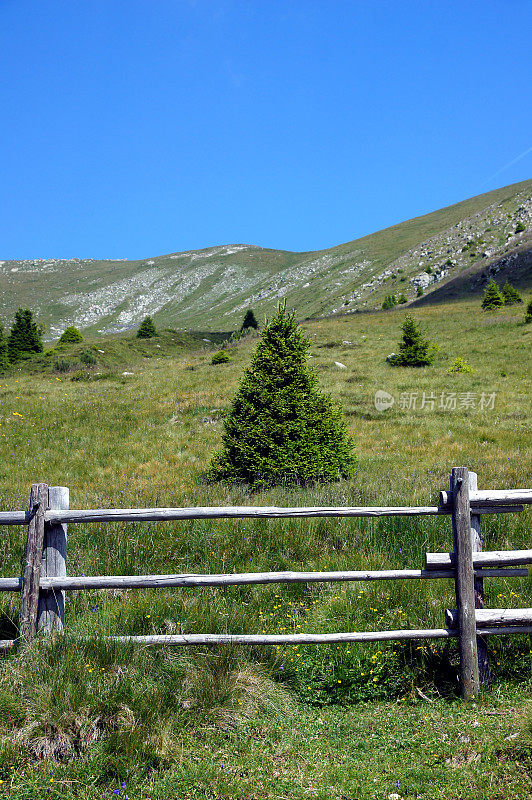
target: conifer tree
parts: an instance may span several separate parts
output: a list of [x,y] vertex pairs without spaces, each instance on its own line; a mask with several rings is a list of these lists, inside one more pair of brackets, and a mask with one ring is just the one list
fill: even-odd
[[4,371],[9,367],[8,348],[8,343],[4,331],[3,327],[0,323],[0,371]]
[[252,309],[248,309],[245,316],[240,330],[242,332],[248,328],[258,329],[258,323],[255,317],[254,313]]
[[523,302],[521,295],[509,281],[507,280],[503,287],[502,292],[504,299],[506,305],[518,304]]
[[399,296],[398,300],[398,304],[404,304],[408,302],[408,300],[404,292],[402,292]]
[[41,337],[41,331],[33,319],[32,310],[19,308],[16,312],[13,324],[8,339],[8,355],[10,362],[14,363],[24,358],[33,353],[39,353],[43,351],[43,347]]
[[396,306],[397,302],[396,298],[394,294],[386,296],[384,301],[382,304],[382,308],[383,310],[387,310],[392,308]]
[[79,330],[73,325],[66,328],[59,339],[59,343],[77,343],[83,340],[83,336]]
[[436,346],[424,338],[418,327],[416,322],[412,316],[407,315],[402,326],[402,340],[399,346],[399,352],[394,363],[401,366],[424,366],[432,364],[436,350]]
[[150,316],[147,316],[142,322],[139,327],[136,334],[137,338],[152,338],[157,336],[156,328]]
[[261,334],[261,338],[224,422],[223,450],[212,459],[209,478],[248,483],[255,489],[275,484],[307,484],[337,480],[351,474],[355,463],[352,440],[347,436],[340,410],[334,406],[329,396],[320,392],[317,387],[317,377],[306,364],[310,342],[296,322],[294,312],[288,314],[285,305],[280,305],[274,317]]
[[525,323],[532,323],[532,297],[531,297],[527,305],[526,311],[525,314]]
[[424,292],[423,287],[420,285],[417,286],[416,296],[419,297],[423,296]]
[[491,278],[485,289],[484,295],[481,306],[483,310],[489,310],[498,308],[503,306],[505,301],[496,282]]

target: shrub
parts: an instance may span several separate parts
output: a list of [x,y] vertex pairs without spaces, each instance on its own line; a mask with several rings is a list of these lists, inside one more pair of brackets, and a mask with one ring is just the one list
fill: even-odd
[[417,286],[416,296],[419,297],[423,296],[424,292],[423,287],[420,285]]
[[393,295],[390,295],[386,296],[384,301],[382,304],[382,309],[385,310],[391,309],[397,305],[397,301],[395,295],[391,294]]
[[74,326],[68,326],[65,330],[59,339],[59,343],[63,344],[64,343],[77,343],[83,340],[83,337],[80,331]]
[[404,292],[402,292],[399,296],[398,300],[398,304],[404,304],[408,302],[408,298],[406,296]]
[[152,338],[157,336],[156,328],[150,316],[147,316],[141,323],[138,329],[136,334],[137,338]]
[[453,362],[451,366],[447,371],[449,374],[462,373],[472,373],[473,370],[469,363],[464,359],[458,356]]
[[27,357],[33,353],[41,353],[43,349],[41,336],[43,330],[37,326],[33,319],[32,310],[19,308],[16,313],[14,321],[8,339],[8,352],[9,360],[13,363]]
[[424,366],[432,364],[437,347],[434,344],[423,338],[422,334],[417,325],[416,321],[409,315],[407,315],[402,326],[402,340],[399,346],[399,350],[395,364],[401,366]]
[[503,287],[502,292],[503,297],[506,305],[518,304],[523,302],[521,295],[509,281],[507,280]]
[[80,355],[80,361],[87,366],[93,366],[97,364],[97,359],[92,351],[88,350],[89,351],[83,351]]
[[230,355],[226,351],[222,349],[213,354],[211,358],[211,364],[214,365],[225,363],[229,362],[231,359]]
[[532,323],[532,298],[531,298],[528,303],[526,310],[525,317],[525,323]]
[[505,301],[496,282],[492,278],[486,287],[481,305],[483,310],[492,310],[503,306]]
[[256,488],[277,484],[306,484],[336,480],[351,474],[355,463],[352,440],[347,436],[344,421],[329,397],[318,390],[316,376],[305,363],[310,342],[296,322],[294,312],[288,314],[285,305],[280,305],[276,314],[261,334],[261,338],[224,422],[223,451],[212,459],[209,478],[245,482]]
[[241,332],[249,328],[258,329],[258,324],[252,309],[248,309],[244,318],[241,328]]
[[54,371],[61,373],[65,373],[69,371],[71,367],[71,365],[69,361],[65,359],[58,359],[54,365]]
[[518,221],[518,222],[515,229],[515,233],[519,233],[525,231],[526,229],[525,225],[520,221]]

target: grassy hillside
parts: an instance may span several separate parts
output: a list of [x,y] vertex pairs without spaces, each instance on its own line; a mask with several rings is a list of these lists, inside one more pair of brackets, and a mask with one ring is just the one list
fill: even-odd
[[[527,241],[532,224],[532,181],[525,181],[484,194],[350,242],[317,252],[295,253],[239,244],[160,256],[134,261],[118,261],[38,259],[0,262],[1,318],[8,325],[17,307],[32,307],[46,326],[48,338],[53,339],[70,323],[93,334],[128,331],[150,313],[159,326],[183,329],[225,330],[239,327],[246,309],[252,305],[259,319],[272,312],[279,298],[287,298],[288,305],[296,308],[300,318],[379,307],[386,294],[404,291],[409,301],[415,298],[418,284],[428,293],[476,263],[478,269]],[[529,273],[525,278],[529,287],[532,283]],[[526,230],[515,233],[520,224]]]
[[[384,798],[392,793],[421,798],[510,798],[530,796],[531,748],[523,701],[530,698],[532,645],[528,636],[489,640],[495,691],[471,708],[456,703],[456,644],[431,644],[170,651],[59,642],[52,651],[36,647],[0,657],[0,795],[19,800],[37,797],[88,798],[122,796],[156,800],[179,798]],[[318,488],[277,489],[251,496],[243,488],[204,484],[202,476],[220,442],[223,416],[256,343],[255,334],[232,346],[229,364],[210,365],[214,342],[177,341],[174,331],[142,345],[124,336],[89,343],[108,362],[61,374],[46,367],[46,355],[0,381],[0,504],[3,509],[25,508],[31,481],[70,486],[72,507],[247,504],[427,504],[447,485],[451,466],[466,465],[477,472],[481,489],[530,486],[530,352],[532,326],[523,324],[521,306],[486,315],[477,300],[415,309],[423,329],[440,347],[434,366],[423,369],[392,368],[384,360],[398,345],[403,311],[337,316],[305,323],[312,341],[311,360],[322,386],[343,406],[358,457],[358,471],[351,480]],[[251,571],[422,566],[424,551],[451,548],[450,520],[444,518],[364,520],[207,521],[159,524],[112,524],[69,527],[70,574]],[[82,592],[68,598],[67,627],[72,634],[175,632],[329,631],[442,625],[444,609],[454,605],[452,586],[446,581],[365,584],[233,587],[226,590]],[[483,516],[482,527],[486,548],[530,547],[530,511],[520,515]],[[529,580],[486,581],[487,604],[492,607],[531,606],[532,594]],[[19,575],[25,531],[7,527],[0,540],[2,575]],[[2,636],[15,636],[19,597],[0,596]],[[396,400],[390,409],[378,412],[373,401],[376,390],[387,390]],[[470,361],[472,374],[447,373],[457,355]],[[448,403],[455,392],[457,409],[439,407]],[[67,348],[62,358],[78,358]],[[420,699],[417,688],[435,702]],[[71,380],[83,369],[85,380]]]

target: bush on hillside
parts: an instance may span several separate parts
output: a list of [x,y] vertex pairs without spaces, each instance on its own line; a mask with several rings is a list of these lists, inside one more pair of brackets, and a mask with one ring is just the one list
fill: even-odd
[[518,304],[523,302],[521,295],[509,281],[507,280],[503,287],[502,292],[503,297],[506,305]]
[[136,334],[137,338],[152,338],[157,336],[156,328],[151,317],[147,316],[141,323],[138,329]]
[[59,339],[59,343],[63,344],[66,343],[68,344],[81,342],[84,338],[81,333],[76,327],[72,325],[66,328]]
[[296,322],[294,312],[288,314],[285,305],[280,305],[276,314],[261,334],[261,338],[224,422],[223,451],[213,458],[209,475],[211,479],[244,482],[256,489],[275,484],[291,485],[333,481],[351,474],[354,468],[353,442],[347,435],[344,421],[328,395],[322,394],[317,387],[317,377],[306,364],[310,342]]
[[482,310],[491,310],[504,306],[505,301],[496,282],[491,278],[485,289],[484,296],[481,304]]
[[419,297],[423,296],[424,292],[423,288],[420,284],[419,286],[417,286],[416,296]]
[[402,338],[394,364],[400,366],[409,366],[418,367],[432,364],[434,359],[435,353],[437,348],[435,344],[430,342],[424,338],[413,317],[407,314],[402,326]]
[[531,298],[528,303],[525,314],[525,323],[532,323],[532,298]]
[[42,329],[34,322],[32,310],[19,308],[16,312],[13,324],[8,339],[8,355],[10,362],[14,363],[34,353],[41,353],[43,350],[42,339]]
[[525,231],[526,229],[525,225],[520,221],[516,224],[515,233],[519,233]]
[[211,358],[211,364],[214,365],[230,362],[231,358],[228,352],[222,349],[213,354]]
[[252,309],[248,309],[244,318],[241,328],[241,332],[249,328],[258,329],[258,323],[255,317],[254,313]]
[[89,366],[93,366],[97,364],[97,358],[91,350],[86,350],[88,351],[83,351],[80,355],[80,360],[84,365]]
[[462,373],[472,373],[473,370],[469,363],[464,359],[458,356],[447,371],[447,373],[451,374]]
[[403,292],[399,295],[398,300],[398,304],[404,304],[408,302],[408,298],[406,296],[404,292]]

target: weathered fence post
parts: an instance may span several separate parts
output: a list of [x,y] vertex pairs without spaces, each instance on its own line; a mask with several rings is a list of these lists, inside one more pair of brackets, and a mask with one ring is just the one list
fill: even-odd
[[[45,523],[44,534],[43,553],[41,567],[41,578],[50,577],[66,577],[67,533],[67,524],[61,524]],[[61,590],[50,589],[46,590],[41,589],[39,598],[37,616],[37,630],[43,630],[46,634],[61,633],[64,629],[65,592]],[[58,486],[48,488],[48,509],[53,510],[69,510],[69,488]]]
[[[481,636],[477,636],[477,646],[480,684],[487,687],[491,686],[491,675],[487,645],[486,639]],[[481,518],[479,514],[471,513],[471,532],[472,552],[482,552],[482,541],[480,529]],[[474,583],[475,605],[475,609],[485,609],[484,598],[483,578],[474,577]],[[478,487],[477,480],[477,473],[469,471],[469,488],[470,492],[477,491]]]
[[37,612],[39,596],[40,576],[43,549],[44,533],[44,516],[48,500],[48,486],[43,483],[31,485],[29,510],[30,516],[28,531],[24,568],[19,631],[22,638],[31,639],[34,635],[36,630]]
[[460,663],[460,674],[461,692],[464,699],[468,699],[479,692],[479,672],[476,629],[474,577],[472,554],[472,540],[469,495],[469,475],[467,467],[457,467],[452,469],[451,480],[452,506],[452,520],[455,562],[455,584],[458,615]]

